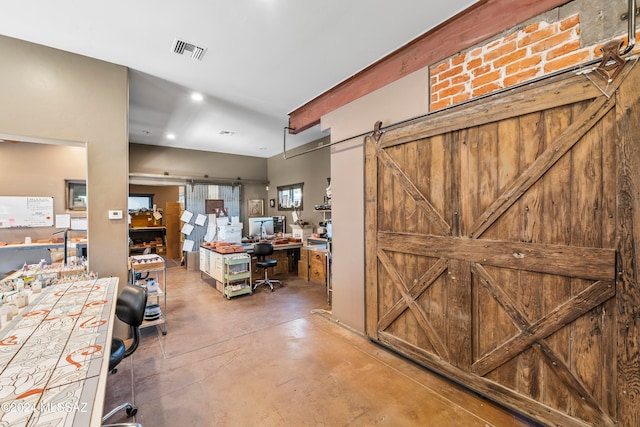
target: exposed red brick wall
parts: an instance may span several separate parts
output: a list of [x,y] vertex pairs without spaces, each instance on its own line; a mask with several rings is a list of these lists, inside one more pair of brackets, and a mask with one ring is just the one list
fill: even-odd
[[430,68],[431,84],[431,111],[436,110],[514,85],[601,57],[600,45],[581,47],[579,13],[558,22],[535,22],[522,29],[449,58]]

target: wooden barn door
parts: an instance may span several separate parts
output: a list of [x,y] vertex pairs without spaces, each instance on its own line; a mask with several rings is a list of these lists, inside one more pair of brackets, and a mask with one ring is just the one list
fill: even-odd
[[640,399],[638,332],[639,298],[634,233],[638,233],[638,169],[640,68],[631,61],[607,72],[614,79],[608,82],[597,73],[565,76],[433,115],[419,121],[366,138],[366,324],[369,337],[520,413],[549,425],[640,425],[636,400]]

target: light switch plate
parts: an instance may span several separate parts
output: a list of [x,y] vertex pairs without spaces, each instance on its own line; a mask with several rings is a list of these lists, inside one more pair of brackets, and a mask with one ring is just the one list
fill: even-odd
[[123,217],[123,211],[121,210],[110,210],[108,211],[109,219],[122,219]]

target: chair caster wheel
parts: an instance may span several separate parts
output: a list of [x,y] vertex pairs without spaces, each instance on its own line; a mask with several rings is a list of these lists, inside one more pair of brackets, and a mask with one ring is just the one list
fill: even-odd
[[167,335],[167,331],[162,331],[162,335],[165,336]]
[[128,417],[131,417],[136,415],[137,413],[138,407],[134,405],[130,405],[132,406],[126,408],[126,413]]

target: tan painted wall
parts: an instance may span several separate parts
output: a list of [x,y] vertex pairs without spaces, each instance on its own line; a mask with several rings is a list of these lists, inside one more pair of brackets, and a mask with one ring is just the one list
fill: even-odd
[[130,144],[129,150],[130,156],[130,173],[157,174],[161,175],[167,172],[172,176],[203,177],[207,175],[211,178],[234,179],[238,178],[267,181],[267,159],[257,157],[243,156],[194,150],[190,150],[137,144]]
[[153,201],[157,208],[164,210],[167,202],[178,202],[179,196],[179,187],[174,185],[168,186],[158,186],[136,185],[129,185],[129,194],[153,194]]
[[[248,221],[246,213],[249,199],[267,199],[266,184],[268,180],[267,167],[267,159],[258,157],[242,156],[193,150],[162,147],[138,144],[129,144],[130,161],[129,165],[131,174],[142,174],[163,175],[167,171],[169,180],[172,176],[179,177],[203,177],[207,174],[210,179],[219,178],[223,180],[235,180],[239,178],[252,182],[243,182],[240,221],[244,223],[243,233],[248,232]],[[148,180],[144,184],[151,184]]]
[[[331,162],[333,201],[332,214],[333,218],[332,307],[333,318],[364,334],[365,323],[364,260],[364,186],[363,171],[364,159],[363,144],[364,138],[360,137],[331,147]],[[423,114],[427,111],[428,99],[424,95],[427,91],[429,82],[427,69],[412,74],[323,117],[321,124],[322,129],[331,129],[331,138],[333,142],[373,130],[374,123],[379,120],[387,125]]]
[[[0,37],[0,56],[4,65],[0,68],[0,93],[3,101],[0,105],[0,133],[82,142],[86,143],[87,165],[89,247],[88,252],[90,268],[103,276],[119,276],[121,286],[127,281],[127,220],[109,220],[107,211],[111,209],[126,210],[128,187],[128,133],[127,129],[128,91],[127,69],[124,67],[6,37]],[[37,181],[37,176],[25,164],[23,179]]]
[[[0,143],[0,160],[2,164],[0,171],[0,196],[42,196],[54,198],[54,214],[69,214],[73,217],[86,217],[86,211],[66,211],[65,179],[86,179],[86,149],[82,147],[29,143]],[[0,241],[9,243],[14,242],[24,242],[25,237],[31,237],[32,241],[39,239],[45,240],[54,237],[53,233],[59,231],[54,227],[15,228],[0,228]]]
[[[288,224],[292,223],[292,211],[277,211],[277,187],[304,182],[303,191],[303,208],[300,212],[300,217],[305,221],[316,226],[323,219],[322,214],[314,210],[314,205],[323,203],[328,183],[327,178],[331,177],[331,171],[329,149],[325,148],[285,160],[281,154],[268,159],[269,185],[268,198],[265,202],[265,209],[269,216],[284,215]],[[328,138],[307,144],[294,150],[291,154],[317,147],[319,142],[328,143]],[[268,199],[276,199],[276,207],[270,208]],[[287,232],[291,233],[291,227],[287,226]]]

